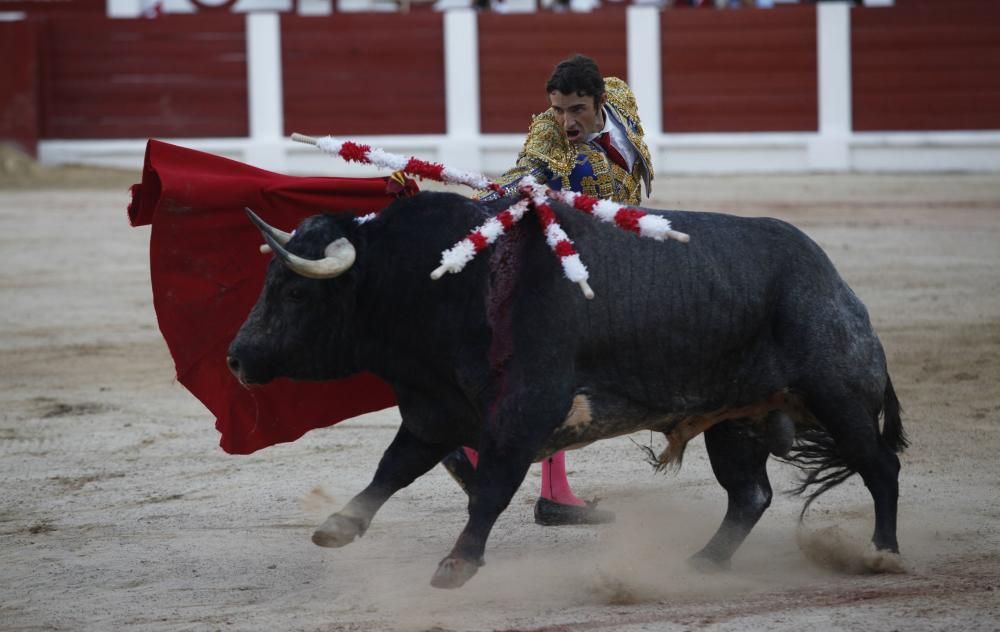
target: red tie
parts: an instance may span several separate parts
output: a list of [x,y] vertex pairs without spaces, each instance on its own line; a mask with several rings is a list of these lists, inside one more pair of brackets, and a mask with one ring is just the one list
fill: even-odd
[[611,143],[610,132],[604,132],[598,136],[595,140],[605,151],[609,159],[621,167],[626,171],[630,171],[628,165],[625,159],[622,155]]

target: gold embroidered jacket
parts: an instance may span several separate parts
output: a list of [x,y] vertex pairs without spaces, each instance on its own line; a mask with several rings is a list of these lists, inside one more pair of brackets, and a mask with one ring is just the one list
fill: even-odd
[[[558,190],[572,190],[623,204],[636,205],[641,202],[641,184],[645,185],[647,195],[651,194],[651,181],[653,177],[650,154],[643,137],[644,133],[639,119],[637,106],[633,93],[623,80],[609,76],[605,80],[607,99],[604,113],[615,118],[620,128],[624,130],[637,155],[631,173],[614,163],[596,143],[571,144],[551,109],[534,117],[515,167],[503,174],[497,181],[509,192],[520,178],[529,174],[538,176],[552,188]],[[497,195],[484,194],[482,199],[488,199]]]

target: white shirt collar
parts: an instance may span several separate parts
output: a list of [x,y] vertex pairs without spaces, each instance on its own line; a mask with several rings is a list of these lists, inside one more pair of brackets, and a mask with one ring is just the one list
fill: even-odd
[[611,120],[612,117],[606,106],[602,106],[602,114],[605,121],[605,125],[601,130],[588,136],[587,142],[591,142],[604,133],[612,133],[614,126]]
[[602,112],[605,120],[605,126],[598,132],[589,136],[586,142],[592,142],[603,133],[609,133],[612,146],[616,148],[622,155],[631,167],[635,162],[638,157],[638,152],[629,140],[627,134],[616,124],[614,115],[610,112],[609,107],[605,105]]

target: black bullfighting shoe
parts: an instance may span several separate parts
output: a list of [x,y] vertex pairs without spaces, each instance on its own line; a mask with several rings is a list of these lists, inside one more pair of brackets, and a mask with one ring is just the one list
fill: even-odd
[[458,448],[443,458],[441,463],[452,477],[466,493],[468,495],[475,477],[475,468],[462,448]]
[[596,509],[597,502],[588,502],[583,506],[570,505],[559,503],[539,497],[534,508],[535,523],[544,526],[553,526],[609,523],[615,521],[615,514],[611,511]]

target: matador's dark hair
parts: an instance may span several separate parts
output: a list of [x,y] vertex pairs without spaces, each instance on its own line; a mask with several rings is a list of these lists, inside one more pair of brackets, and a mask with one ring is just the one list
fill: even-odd
[[546,85],[546,94],[556,91],[566,94],[576,94],[580,96],[594,96],[595,107],[599,107],[600,101],[605,93],[605,83],[597,64],[594,60],[581,54],[577,54],[559,63],[555,68]]

